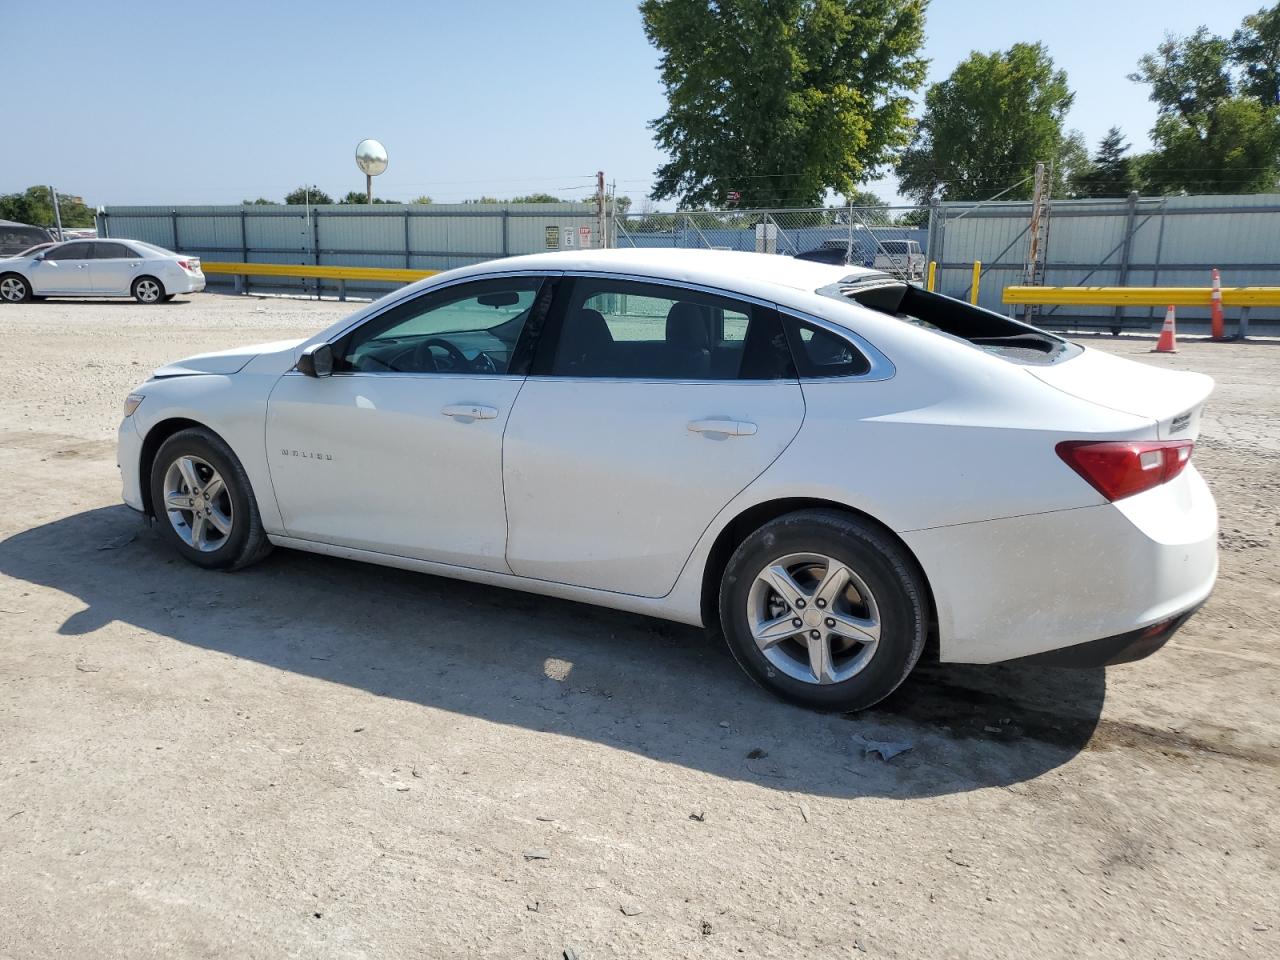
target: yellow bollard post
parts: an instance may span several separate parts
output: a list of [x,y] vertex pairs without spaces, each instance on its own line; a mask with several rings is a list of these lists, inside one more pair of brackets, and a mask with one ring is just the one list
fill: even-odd
[[981,275],[981,261],[975,261],[973,265],[970,298],[970,303],[974,305],[978,304],[979,287]]
[[935,292],[937,261],[930,261],[928,265],[927,273],[926,290],[930,292]]

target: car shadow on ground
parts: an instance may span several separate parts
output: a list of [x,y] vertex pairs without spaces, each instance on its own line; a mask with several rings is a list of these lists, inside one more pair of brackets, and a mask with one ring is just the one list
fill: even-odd
[[[0,573],[77,597],[85,606],[58,627],[62,635],[87,635],[116,619],[188,644],[403,701],[539,731],[588,740],[657,760],[789,792],[836,796],[922,797],[1026,782],[1066,762],[1087,745],[1098,722],[1106,690],[1104,670],[1066,671],[1032,667],[935,665],[921,667],[895,695],[873,710],[853,717],[821,715],[778,702],[744,677],[721,643],[701,630],[585,605],[291,551],[277,551],[263,563],[235,574],[208,573],[182,561],[127,507],[93,509],[15,535],[0,543]],[[865,740],[911,744],[911,749],[887,762],[866,749]]]

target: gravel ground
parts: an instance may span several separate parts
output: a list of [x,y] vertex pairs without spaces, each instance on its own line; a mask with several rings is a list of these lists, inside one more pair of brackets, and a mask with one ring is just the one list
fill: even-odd
[[[178,561],[119,504],[113,438],[122,397],[156,365],[194,352],[312,332],[349,310],[338,304],[201,295],[156,308],[121,302],[56,302],[0,307],[9,372],[0,387],[0,957],[561,957],[569,947],[580,957],[1272,957],[1280,955],[1280,771],[1277,620],[1280,615],[1280,345],[1185,343],[1176,356],[1151,356],[1151,340],[1100,338],[1095,345],[1147,362],[1210,372],[1218,382],[1196,456],[1222,508],[1222,578],[1210,602],[1157,657],[1108,671],[929,666],[877,711],[851,719],[813,715],[769,700],[699,631],[643,618],[284,550],[236,575],[207,574]],[[860,738],[910,742],[913,749],[887,762],[863,752]]]

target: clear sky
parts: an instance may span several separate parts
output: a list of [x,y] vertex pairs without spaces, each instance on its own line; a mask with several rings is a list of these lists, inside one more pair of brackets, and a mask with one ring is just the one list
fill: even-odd
[[[364,186],[353,160],[355,142],[364,137],[380,138],[390,151],[390,169],[375,181],[375,193],[404,201],[426,193],[440,202],[543,191],[567,197],[585,197],[599,168],[633,199],[644,196],[661,157],[646,125],[665,108],[653,50],[646,42],[633,0],[475,0],[351,3],[222,0],[215,3],[2,0],[5,142],[0,147],[0,193],[48,181],[93,203],[233,203],[260,196],[275,199],[307,180],[336,196]],[[1019,41],[1045,41],[1077,95],[1068,126],[1083,131],[1092,146],[1115,123],[1140,147],[1155,116],[1144,88],[1125,79],[1141,54],[1155,48],[1165,32],[1187,33],[1201,23],[1228,35],[1262,0],[933,0],[926,25],[931,82],[942,78],[973,49],[994,50]],[[891,180],[879,192],[893,195]]]

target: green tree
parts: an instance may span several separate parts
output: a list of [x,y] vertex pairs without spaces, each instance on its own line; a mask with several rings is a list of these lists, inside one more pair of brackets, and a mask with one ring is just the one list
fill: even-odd
[[1212,34],[1203,26],[1186,38],[1168,36],[1156,51],[1141,58],[1131,80],[1151,86],[1150,99],[1158,105],[1158,117],[1151,132],[1154,148],[1140,163],[1146,191],[1161,193],[1246,193],[1274,190],[1280,177],[1280,111],[1273,94],[1275,50],[1267,50],[1266,38],[1273,27],[1274,10],[1249,17],[1232,41]]
[[671,158],[656,171],[653,199],[676,197],[684,207],[724,206],[731,192],[739,193],[738,207],[819,204],[828,189],[846,193],[892,158],[909,136],[910,94],[923,82],[927,63],[921,55],[925,0],[644,0],[639,4],[647,38],[660,52],[660,74],[669,103],[665,114],[650,124],[657,143]]
[[1280,106],[1280,2],[1269,10],[1264,8],[1257,13],[1245,17],[1241,27],[1234,32],[1231,42],[1232,57],[1243,69],[1244,78],[1241,87],[1242,92],[1257,99],[1265,106]]
[[[365,191],[352,190],[336,202],[341,205],[363,205],[368,203],[367,195]],[[400,202],[393,199],[377,197],[375,196],[372,201],[373,204],[397,204]]]
[[1052,162],[1060,182],[1053,194],[1061,195],[1061,182],[1082,149],[1082,143],[1064,133],[1063,122],[1074,98],[1064,71],[1058,70],[1043,44],[1015,43],[1007,52],[973,53],[944,80],[931,86],[926,94],[924,113],[917,126],[913,140],[897,167],[901,192],[927,204],[935,195],[950,200],[983,200],[1002,192],[1006,199],[1028,199],[1033,192],[1032,176],[1037,162]]
[[[24,192],[0,195],[0,219],[47,227],[55,225],[56,220],[49,188],[44,185],[29,186]],[[94,211],[76,196],[59,192],[59,208],[62,225],[69,228],[92,227],[95,222]]]
[[314,185],[308,186],[303,185],[293,190],[285,196],[285,205],[303,205],[309,202],[312,205],[318,205],[332,204],[333,200],[329,195]]
[[1085,169],[1074,178],[1074,190],[1077,196],[1093,198],[1122,197],[1138,187],[1138,179],[1132,158],[1126,155],[1130,148],[1119,128],[1113,126],[1100,142],[1096,153]]
[[242,205],[248,206],[257,205],[278,205],[277,201],[270,200],[262,197],[252,200],[246,199],[242,201]]
[[527,195],[512,198],[509,202],[518,204],[535,203],[556,203],[565,202],[561,198],[545,193],[532,193]]
[[427,195],[421,195],[410,202],[414,205],[429,205],[433,203],[433,198]]

